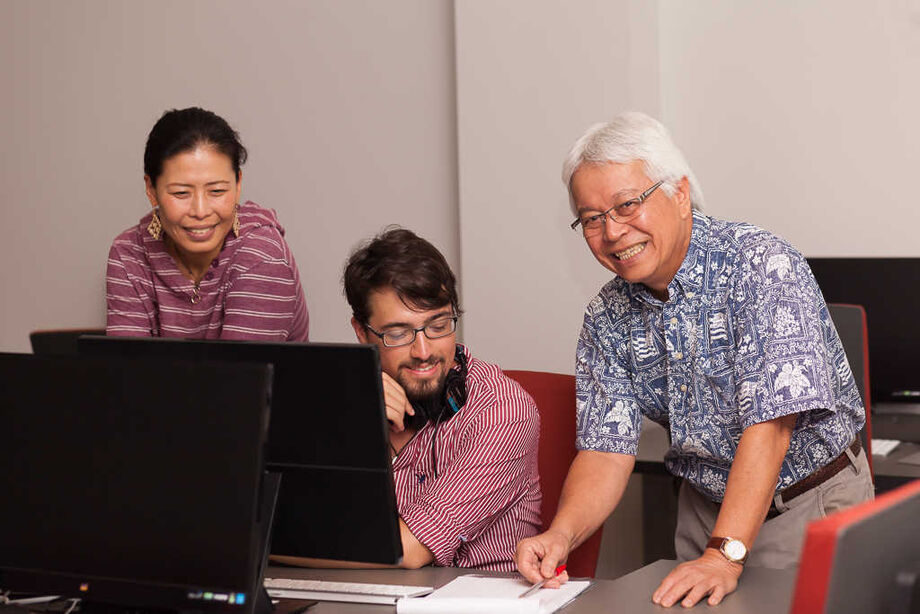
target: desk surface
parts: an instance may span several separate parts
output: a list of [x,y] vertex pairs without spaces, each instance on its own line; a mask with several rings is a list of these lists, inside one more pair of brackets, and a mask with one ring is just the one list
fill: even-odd
[[[596,580],[590,588],[561,611],[565,614],[585,614],[599,612],[607,614],[642,614],[646,612],[658,614],[668,611],[651,603],[651,594],[665,576],[675,565],[674,561],[661,560],[615,580]],[[723,614],[772,614],[788,612],[795,581],[795,570],[775,570],[759,568],[745,569],[737,591],[726,598],[719,606],[712,608],[704,604],[694,609]],[[302,578],[388,584],[419,585],[440,587],[459,575],[466,573],[483,573],[475,570],[429,567],[418,570],[342,570],[271,567],[266,575],[272,577]],[[320,602],[307,610],[305,614],[381,614],[395,611],[395,606],[325,602]],[[676,606],[669,611],[680,612],[685,608]]]
[[901,462],[901,460],[920,451],[920,446],[917,442],[920,435],[920,415],[912,414],[884,413],[873,412],[872,419],[873,437],[902,440],[900,445],[886,457],[873,456],[873,470],[876,480],[877,491],[881,492],[915,479],[920,478],[920,466]]

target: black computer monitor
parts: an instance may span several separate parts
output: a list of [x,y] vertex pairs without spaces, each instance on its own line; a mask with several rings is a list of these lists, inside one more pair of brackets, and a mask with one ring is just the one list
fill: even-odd
[[268,468],[283,474],[272,539],[272,553],[282,555],[395,564],[402,556],[378,352],[376,346],[355,344],[243,342],[150,338],[80,337],[79,352],[94,355],[159,357],[171,359],[270,362],[274,367],[272,413],[267,450]]
[[920,611],[920,497],[920,479],[876,498],[810,523],[806,532],[790,614],[834,614],[848,612],[863,614],[906,614]]
[[271,379],[270,365],[182,364],[164,361],[0,354],[0,589],[81,597],[83,611],[119,609],[252,612],[260,591],[265,511],[260,506]]
[[920,327],[916,323],[916,316],[920,311],[920,258],[807,258],[827,303],[846,303],[862,305],[866,311],[869,346],[871,397],[874,402],[892,402],[899,401],[920,402],[919,398],[910,393],[920,391],[920,354],[916,351],[920,344]]

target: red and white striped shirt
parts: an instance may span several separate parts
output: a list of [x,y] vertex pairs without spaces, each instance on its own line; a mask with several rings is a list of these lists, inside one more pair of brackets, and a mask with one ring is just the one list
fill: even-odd
[[284,232],[272,210],[263,208],[251,201],[239,206],[240,237],[228,234],[223,247],[199,285],[200,301],[193,305],[194,283],[183,276],[161,239],[153,239],[146,229],[153,213],[148,213],[137,225],[120,234],[111,245],[107,267],[107,336],[151,336],[208,339],[235,339],[277,341],[308,341],[308,314],[298,271],[292,253],[283,237]]
[[[434,554],[436,565],[511,571],[515,569],[513,558],[517,541],[539,533],[541,498],[537,461],[540,421],[536,404],[519,384],[504,375],[497,366],[472,358],[468,349],[463,347],[468,362],[467,402],[459,412],[437,428],[434,455],[432,451],[433,423],[426,424],[400,452],[393,462],[398,511],[414,536]],[[437,462],[437,479],[432,465]]]

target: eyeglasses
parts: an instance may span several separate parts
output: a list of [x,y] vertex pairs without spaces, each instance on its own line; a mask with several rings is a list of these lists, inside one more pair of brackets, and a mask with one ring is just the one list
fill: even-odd
[[607,217],[618,223],[624,223],[638,216],[641,211],[641,206],[664,181],[659,181],[637,197],[613,206],[602,213],[597,214],[582,218],[577,218],[570,226],[574,231],[580,225],[586,237],[598,234],[605,226]]
[[449,316],[439,318],[419,328],[403,327],[394,327],[382,332],[376,331],[367,324],[364,325],[368,330],[378,336],[386,347],[398,347],[412,344],[415,340],[418,332],[423,332],[428,339],[433,340],[448,336],[456,330],[458,316]]

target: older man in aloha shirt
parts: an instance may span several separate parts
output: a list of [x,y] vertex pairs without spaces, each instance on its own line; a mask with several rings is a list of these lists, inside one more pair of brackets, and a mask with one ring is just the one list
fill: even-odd
[[[712,506],[712,523],[717,514],[740,437],[746,427],[791,414],[799,414],[776,486],[776,493],[812,474],[848,449],[865,421],[864,409],[842,346],[818,286],[803,256],[786,242],[755,226],[712,219],[694,210],[690,243],[685,259],[668,287],[669,302],[656,299],[646,286],[616,278],[607,284],[587,307],[577,351],[578,448],[635,455],[644,414],[669,430],[672,441],[664,461],[668,471],[684,479],[681,495],[681,518],[686,497],[695,497]],[[748,563],[783,567],[798,558],[802,527],[781,529],[782,535],[770,537],[771,523],[781,527],[784,513],[765,523]],[[782,541],[787,533],[792,542],[782,547],[786,555],[757,561],[758,547],[764,540]],[[690,559],[700,553],[684,551],[679,525],[676,541],[679,558]],[[790,509],[777,494],[773,514]],[[820,514],[824,511],[800,513],[794,524],[803,525],[805,514]],[[868,475],[864,475],[859,488],[867,491]]]

